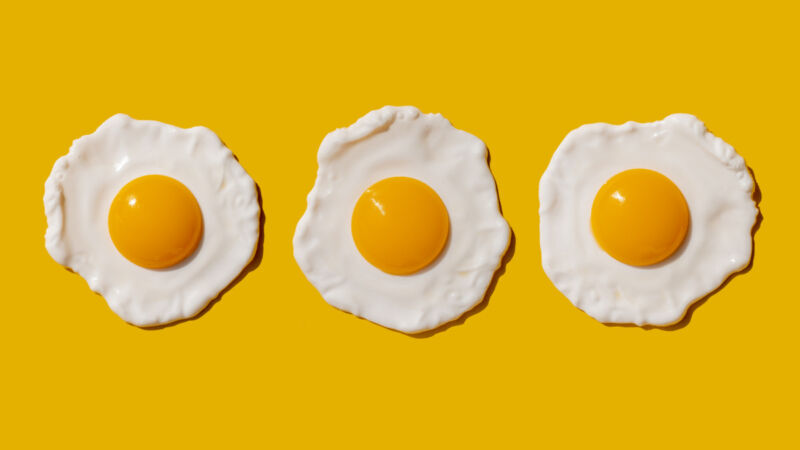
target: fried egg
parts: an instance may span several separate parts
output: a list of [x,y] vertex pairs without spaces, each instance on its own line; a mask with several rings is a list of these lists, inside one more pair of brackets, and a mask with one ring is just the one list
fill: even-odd
[[389,328],[408,333],[429,330],[457,318],[481,301],[509,244],[510,228],[500,212],[495,182],[487,163],[487,147],[477,137],[455,128],[440,114],[422,114],[417,108],[388,106],[367,114],[350,127],[333,131],[325,137],[319,149],[316,182],[307,199],[307,209],[297,225],[293,242],[295,259],[307,278],[329,304]]
[[255,183],[216,135],[205,127],[182,129],[155,121],[141,121],[119,114],[108,119],[93,133],[75,140],[68,153],[57,160],[45,184],[44,204],[48,227],[45,236],[45,246],[54,260],[82,276],[92,290],[103,296],[112,310],[125,321],[138,326],[153,326],[191,317],[199,312],[243,271],[254,256],[260,231],[260,210]]
[[674,114],[654,123],[598,124],[585,125],[569,133],[556,151],[540,181],[540,240],[543,269],[552,282],[574,305],[601,322],[664,326],[679,321],[692,303],[716,289],[732,274],[745,268],[750,261],[752,250],[752,231],[758,212],[753,198],[754,182],[742,157],[729,145],[709,132],[701,121],[689,114]]

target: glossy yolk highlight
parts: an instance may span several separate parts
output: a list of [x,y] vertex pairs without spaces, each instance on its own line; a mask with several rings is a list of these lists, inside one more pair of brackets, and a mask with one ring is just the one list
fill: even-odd
[[133,180],[123,187],[115,197],[109,210],[108,221],[110,236],[117,250],[126,258],[139,266],[151,269],[158,269],[170,267],[182,261],[193,253],[199,244],[203,229],[202,214],[199,206],[191,191],[178,181],[170,177],[159,175],[148,175]]
[[406,177],[393,177],[379,181],[364,191],[355,206],[352,217],[351,230],[355,244],[362,256],[373,265],[384,272],[395,275],[407,275],[419,271],[434,261],[445,246],[449,231],[449,218],[445,205],[435,191],[425,184],[415,179]]
[[591,225],[596,241],[609,255],[624,263],[635,266],[645,266],[654,264],[665,260],[677,250],[686,237],[690,219],[688,206],[680,190],[671,180],[657,172],[645,169],[632,169],[620,173],[612,177],[601,187],[594,200],[591,213]]

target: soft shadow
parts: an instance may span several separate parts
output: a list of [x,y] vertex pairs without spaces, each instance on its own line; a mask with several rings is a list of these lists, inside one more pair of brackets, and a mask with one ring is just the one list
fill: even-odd
[[197,320],[206,314],[215,304],[221,300],[223,296],[245,278],[245,276],[257,268],[261,263],[263,256],[263,250],[265,235],[264,231],[265,223],[265,214],[263,208],[263,201],[260,186],[256,182],[255,185],[260,213],[259,218],[259,236],[255,253],[252,259],[244,269],[228,285],[197,314],[191,317],[159,325],[136,327],[145,330],[158,330],[173,326],[190,321]]
[[[516,239],[514,230],[509,223],[510,234],[509,243],[502,259],[500,265],[493,275],[492,280],[487,288],[482,299],[479,303],[456,319],[429,330],[416,333],[405,333],[395,330],[391,330],[411,337],[421,339],[427,338],[456,326],[461,325],[470,317],[482,311],[486,308],[500,278],[506,271],[506,266],[513,257],[515,253],[515,249]],[[499,212],[503,215],[502,201],[500,201],[499,188],[495,178],[495,187]],[[491,152],[487,149],[487,165],[491,171]]]
[[486,308],[500,278],[506,271],[506,267],[509,261],[513,258],[515,251],[515,244],[516,240],[514,232],[512,228],[508,248],[502,259],[500,266],[495,272],[482,300],[474,307],[460,316],[459,318],[441,325],[433,329],[413,334],[398,332],[407,336],[420,339],[427,338],[456,326],[461,325],[470,317],[482,311]]
[[692,303],[687,309],[682,318],[677,322],[671,325],[661,326],[650,325],[638,326],[634,324],[624,324],[604,323],[603,325],[610,327],[634,327],[641,328],[645,330],[656,330],[673,331],[681,329],[688,325],[696,309],[703,305],[711,297],[724,288],[730,283],[732,279],[740,275],[748,273],[752,268],[754,263],[756,250],[754,237],[764,219],[763,215],[760,208],[760,204],[762,197],[762,193],[754,172],[750,166],[746,166],[754,182],[754,190],[752,198],[756,205],[757,211],[757,216],[751,232],[751,242],[752,248],[751,257],[746,267],[740,271],[732,274],[719,286],[708,294]]

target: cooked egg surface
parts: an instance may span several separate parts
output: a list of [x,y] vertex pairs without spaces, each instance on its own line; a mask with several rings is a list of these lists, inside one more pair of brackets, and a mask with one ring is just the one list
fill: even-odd
[[540,240],[543,268],[553,283],[573,304],[601,322],[666,325],[680,321],[691,303],[713,291],[729,276],[747,266],[752,252],[752,230],[758,213],[753,198],[754,183],[742,157],[729,145],[706,130],[704,123],[689,114],[675,114],[657,122],[643,124],[631,122],[617,126],[606,124],[585,125],[569,133],[556,151],[540,181]]
[[45,237],[46,249],[56,261],[80,274],[94,291],[103,296],[112,310],[126,321],[139,326],[152,326],[194,316],[199,312],[244,269],[254,255],[259,235],[259,207],[255,183],[215,134],[204,127],[184,129],[153,121],[138,121],[120,113],[107,120],[93,133],[75,140],[68,154],[57,160],[45,185],[44,203],[48,226]]
[[379,181],[367,189],[358,200],[354,209],[352,219],[352,234],[356,246],[364,258],[376,267],[387,273],[397,275],[407,275],[415,272],[430,264],[439,255],[447,240],[449,228],[449,220],[445,206],[434,190],[418,180],[406,177],[393,177]]
[[295,258],[302,271],[329,304],[392,329],[412,333],[428,330],[457,318],[481,301],[509,244],[510,228],[500,213],[495,183],[487,164],[487,149],[483,142],[471,134],[456,129],[440,114],[421,114],[415,107],[386,107],[367,114],[350,127],[333,131],[324,138],[319,150],[317,179],[308,197],[308,207],[298,224],[293,241]]
[[654,264],[663,260],[672,255],[685,238],[689,224],[689,213],[687,204],[679,189],[666,177],[654,171],[646,169],[631,169],[615,175],[601,187],[594,199],[591,214],[592,231],[599,245],[610,255],[622,262],[630,265],[643,266]]
[[142,267],[157,269],[173,266],[193,253],[199,244],[202,231],[202,214],[194,196],[185,186],[175,179],[161,175],[148,175],[133,180],[122,188],[112,202],[108,218],[109,232],[112,240],[119,252],[129,260]]

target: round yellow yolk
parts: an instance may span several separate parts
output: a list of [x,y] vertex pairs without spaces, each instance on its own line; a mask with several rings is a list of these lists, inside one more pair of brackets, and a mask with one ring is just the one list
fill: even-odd
[[125,258],[142,267],[153,269],[159,269],[172,266],[180,262],[192,254],[198,246],[203,230],[202,214],[199,206],[191,191],[178,181],[170,177],[159,175],[148,175],[133,180],[124,186],[115,197],[111,205],[108,217],[109,233],[116,248]]
[[425,184],[415,179],[406,177],[392,177],[379,181],[364,191],[355,206],[352,217],[351,230],[355,244],[362,256],[373,265],[384,272],[395,275],[406,275],[414,273],[427,266],[435,260],[445,246],[449,231],[449,218],[445,205],[435,191]]
[[591,213],[591,225],[596,241],[610,256],[624,263],[635,266],[645,266],[654,264],[665,260],[677,250],[685,238],[690,220],[688,206],[680,190],[671,180],[657,172],[645,169],[632,169],[617,174],[611,178],[601,187],[594,200]]

